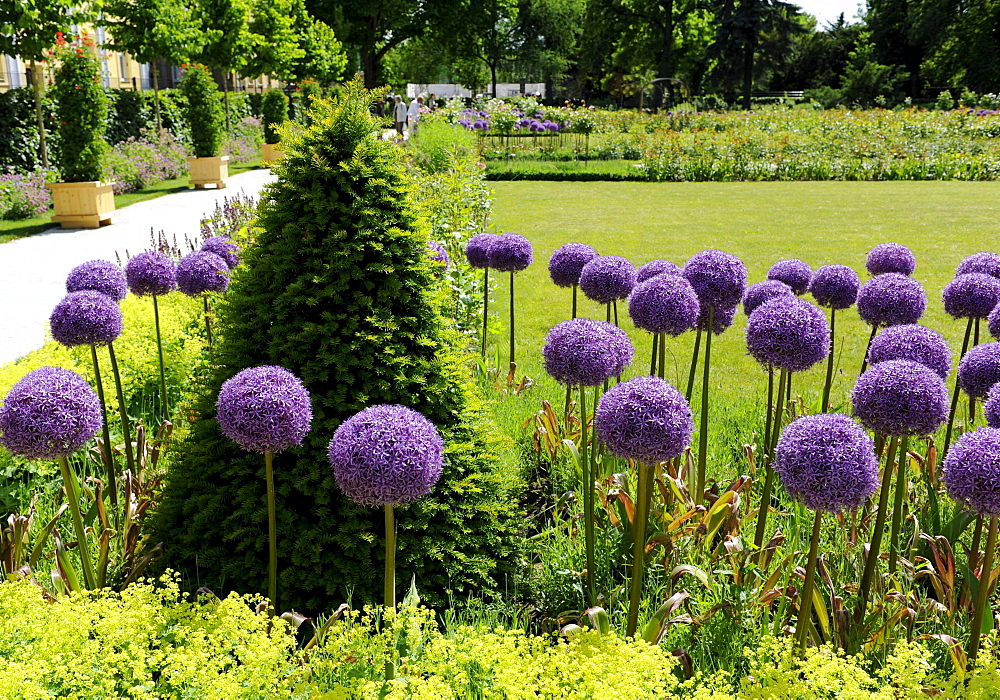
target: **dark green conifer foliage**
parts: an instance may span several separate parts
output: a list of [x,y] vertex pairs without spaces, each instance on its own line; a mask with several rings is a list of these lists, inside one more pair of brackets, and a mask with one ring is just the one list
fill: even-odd
[[219,312],[220,336],[212,359],[216,367],[195,407],[199,417],[179,449],[151,535],[166,546],[162,565],[182,572],[189,586],[262,593],[266,586],[267,552],[264,462],[260,454],[247,454],[222,435],[214,418],[216,393],[224,381],[246,367],[270,364],[284,366],[302,379],[313,397],[314,425],[301,448],[274,455],[279,557],[278,608],[318,614],[353,594],[354,605],[380,599],[383,573],[383,512],[350,503],[336,487],[325,453],[334,431],[343,420],[369,405],[400,403],[420,411],[438,426],[447,445],[444,474],[432,494],[397,512],[397,579],[402,587],[415,573],[421,593],[430,604],[444,604],[447,593],[486,595],[505,572],[518,535],[513,478],[501,455],[504,445],[471,383],[457,348],[460,342],[440,313],[441,290],[426,254],[427,234],[414,219],[398,146],[374,138],[380,127],[369,113],[372,97],[355,82],[304,131],[283,133],[288,155],[276,169],[280,179],[263,196],[257,240],[246,251]]

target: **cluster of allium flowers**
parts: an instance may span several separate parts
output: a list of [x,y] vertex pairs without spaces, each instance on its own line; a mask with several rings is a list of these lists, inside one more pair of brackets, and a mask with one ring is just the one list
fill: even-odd
[[859,275],[851,268],[845,265],[824,265],[817,269],[813,274],[810,284],[809,291],[820,306],[841,310],[848,308],[854,304],[857,298],[860,285]]
[[990,313],[987,318],[987,326],[990,334],[995,340],[1000,340],[1000,304],[998,304]]
[[1000,383],[993,386],[989,391],[984,406],[985,417],[989,426],[996,428],[1000,428]]
[[126,265],[125,272],[128,285],[133,294],[140,296],[161,296],[177,289],[177,264],[165,254],[157,251],[148,251],[139,254],[129,260]]
[[813,510],[834,513],[859,508],[878,487],[878,464],[872,439],[854,420],[844,414],[818,414],[804,416],[795,420],[784,429],[777,444],[774,468],[789,494]]
[[74,453],[98,432],[102,426],[101,407],[97,396],[84,379],[70,370],[54,367],[43,367],[29,373],[13,386],[0,409],[0,443],[12,453],[34,459],[49,459]]
[[278,452],[300,444],[310,428],[312,413],[309,393],[300,380],[285,368],[274,366],[262,366],[243,370],[223,384],[217,399],[217,420],[224,434],[245,449],[260,452]]
[[675,336],[694,328],[697,323],[700,307],[698,298],[689,282],[682,277],[675,275],[659,275],[636,285],[629,297],[629,314],[637,328],[654,333],[664,333]]
[[1000,279],[1000,254],[992,252],[978,252],[967,257],[956,267],[956,276],[974,273],[986,274]]
[[920,436],[932,434],[947,419],[949,411],[948,392],[943,379],[924,365],[906,360],[890,360],[871,367],[859,378],[852,392],[853,413],[864,425],[875,433],[891,436],[915,435]]
[[192,297],[207,292],[224,292],[229,286],[229,268],[223,259],[216,254],[202,251],[196,251],[183,257],[177,267],[177,284],[181,292]]
[[884,243],[876,246],[869,251],[866,261],[866,267],[870,274],[875,275],[894,273],[905,275],[911,275],[916,268],[916,259],[913,253],[905,246],[895,243]]
[[813,273],[811,267],[806,263],[798,259],[790,259],[776,262],[770,269],[767,276],[768,280],[775,280],[783,282],[789,286],[796,295],[802,295],[808,290]]
[[66,291],[71,293],[79,291],[90,290],[96,291],[109,297],[117,302],[123,300],[127,293],[127,286],[126,277],[121,267],[109,261],[101,260],[94,260],[82,264],[74,268],[69,274],[66,281]]
[[987,318],[1000,301],[1000,279],[981,273],[968,273],[957,276],[943,289],[943,298],[945,311],[954,318],[969,318],[978,319]]
[[201,250],[207,252],[215,254],[222,258],[231,271],[240,264],[240,247],[227,236],[216,236],[207,239],[202,245]]
[[944,461],[942,478],[951,497],[977,514],[988,517],[1000,517],[1000,429],[992,427],[983,427],[961,436],[950,449]]
[[696,328],[704,332],[708,332],[709,310],[712,309],[712,325],[711,332],[716,335],[720,335],[733,325],[738,307],[724,308],[713,308],[701,303]]
[[515,233],[505,233],[496,239],[489,249],[488,257],[490,267],[501,272],[515,272],[525,270],[533,261],[533,253],[530,241],[525,237]]
[[869,348],[868,361],[872,365],[891,360],[906,360],[924,365],[933,371],[944,380],[951,370],[951,350],[942,335],[931,329],[918,324],[906,324],[887,328],[874,338]]
[[622,256],[608,255],[597,257],[585,265],[581,272],[579,283],[580,288],[588,298],[596,302],[606,304],[628,297],[636,283],[636,271],[631,262]]
[[665,260],[653,260],[641,266],[637,272],[637,283],[641,283],[655,276],[664,274],[671,275],[682,275],[682,268],[671,261]]
[[466,248],[466,255],[469,265],[474,268],[483,269],[490,267],[489,256],[489,251],[493,244],[501,236],[491,233],[480,233],[471,237],[467,243]]
[[98,291],[77,291],[66,295],[56,306],[50,316],[50,325],[53,338],[58,342],[68,347],[83,345],[106,345],[116,340],[123,330],[123,316],[117,302]]
[[422,414],[401,405],[376,405],[359,412],[345,421],[336,431],[329,445],[328,455],[337,485],[351,501],[366,506],[402,505],[413,502],[430,491],[441,475],[443,464],[443,442],[435,426]]
[[960,363],[958,371],[958,384],[966,393],[975,398],[983,398],[996,383],[1000,381],[1000,342],[981,344],[969,350]]
[[884,273],[872,278],[860,288],[856,299],[859,314],[864,321],[873,326],[886,326],[915,323],[922,317],[927,305],[925,292],[919,282],[905,275],[896,273]]
[[632,360],[634,349],[626,333],[611,323],[584,318],[577,318],[560,323],[551,329],[547,336],[543,351],[545,370],[560,383],[575,386],[596,386],[613,377],[619,376]]
[[450,257],[443,245],[436,241],[432,240],[428,242],[428,253],[431,260],[439,264],[442,270],[447,270],[450,264]]
[[703,306],[709,305],[717,309],[735,309],[740,303],[746,288],[747,272],[746,267],[737,257],[718,250],[707,250],[698,253],[688,260],[683,269],[683,276],[691,283]]
[[601,398],[594,417],[595,431],[607,448],[618,457],[653,464],[674,458],[682,454],[690,442],[694,427],[690,406],[680,391],[658,377],[637,377],[612,388]]
[[772,299],[779,297],[795,297],[791,287],[782,281],[769,279],[749,286],[744,294],[742,302],[745,315],[749,316],[758,307],[762,304]]
[[580,243],[567,243],[553,252],[548,263],[548,268],[552,280],[555,285],[562,287],[570,287],[578,284],[582,270],[587,263],[598,257],[597,253],[591,246]]
[[830,330],[825,314],[817,307],[807,301],[792,297],[779,297],[762,304],[750,315],[746,330],[746,344],[751,355],[761,364],[794,372],[804,371],[826,358],[830,348]]

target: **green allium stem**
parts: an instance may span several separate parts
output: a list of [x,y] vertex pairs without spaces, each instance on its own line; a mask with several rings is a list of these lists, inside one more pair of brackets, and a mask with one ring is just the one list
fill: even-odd
[[895,454],[898,442],[898,437],[891,437],[879,492],[879,501],[868,555],[865,560],[864,570],[859,588],[859,594],[860,600],[857,612],[857,618],[862,620],[865,614],[871,586],[880,552],[888,506],[888,499],[892,483],[892,477]]
[[207,294],[203,294],[204,313],[207,337],[208,343],[211,348],[214,344],[214,340],[211,321],[211,312]]
[[990,577],[994,562],[998,530],[998,517],[991,517],[990,520],[980,582],[975,606],[968,652],[968,657],[970,669],[974,664],[978,654],[982,633],[982,625],[989,597]]
[[515,358],[515,316],[514,293],[514,272],[510,272],[509,315],[510,314],[509,324],[510,328],[509,339],[509,356],[510,368],[512,371],[516,369]]
[[596,597],[595,574],[594,568],[596,559],[595,546],[593,489],[594,480],[588,455],[593,451],[588,449],[588,419],[586,405],[586,387],[580,386],[581,443],[581,464],[582,480],[581,487],[583,499],[586,561],[587,596],[588,606],[596,605]]
[[613,300],[612,305],[613,306],[614,324],[616,327],[619,326],[619,321],[617,305],[617,300]]
[[770,445],[771,427],[773,415],[774,391],[774,367],[769,364],[767,368],[768,374],[768,383],[767,406],[765,418],[765,426],[761,441],[760,459],[765,461]]
[[893,507],[893,515],[891,528],[889,560],[889,573],[894,574],[896,570],[902,517],[903,503],[907,487],[908,447],[908,436],[902,436],[899,448],[899,460],[897,470],[896,492]]
[[657,367],[658,345],[660,334],[658,333],[652,333],[652,350],[650,370],[650,376],[657,376]]
[[639,609],[642,596],[645,547],[646,541],[646,527],[648,516],[650,496],[647,475],[652,475],[653,466],[640,462],[636,466],[636,495],[633,524],[633,567],[630,585],[629,603],[627,623],[626,637],[634,637],[637,629]]
[[831,307],[830,318],[830,346],[828,354],[827,369],[823,393],[821,413],[825,413],[829,411],[831,390],[833,375],[835,355],[834,350],[835,346],[836,314],[836,309]]
[[[386,616],[394,613],[396,608],[395,593],[395,560],[396,538],[393,509],[393,504],[387,504],[384,508],[385,534],[385,565],[384,588],[384,606]],[[388,659],[385,664],[385,672],[386,680],[392,680],[395,676],[395,663],[393,659]]]
[[572,287],[572,312],[571,319],[575,319],[577,316],[577,291],[578,287],[575,283]]
[[169,420],[169,401],[166,387],[165,376],[165,366],[161,333],[161,329],[158,305],[157,295],[153,295],[154,320],[157,344],[160,381],[160,389],[161,419],[165,421]]
[[95,381],[98,397],[101,405],[102,419],[102,455],[108,475],[108,488],[113,509],[116,527],[118,526],[119,520],[117,492],[117,479],[116,468],[111,447],[110,431],[105,394],[98,361],[96,346],[91,344],[91,353],[95,376]]
[[88,589],[93,590],[97,588],[97,577],[91,559],[84,526],[80,509],[79,498],[76,485],[76,476],[69,466],[68,459],[64,454],[58,458],[74,528],[77,539],[79,552],[83,570],[85,584]]
[[700,348],[702,330],[699,328],[696,332],[696,339],[694,344],[691,363],[685,397],[689,404],[690,403],[693,393],[697,364]]
[[972,558],[968,565],[970,569],[974,571],[979,561],[979,554],[982,541],[982,534],[984,527],[985,518],[981,515],[976,517],[976,522],[972,539],[972,545],[970,550]]
[[659,346],[659,377],[664,380],[665,374],[665,357],[666,335],[665,333],[660,333]]
[[807,563],[805,580],[802,591],[799,616],[796,628],[797,644],[800,654],[804,651],[808,635],[808,629],[811,624],[811,618],[817,559],[818,547],[821,528],[821,511],[815,511],[814,521]]
[[483,287],[483,313],[482,334],[481,355],[485,360],[487,343],[487,329],[488,313],[489,291],[488,278],[489,268],[484,268]]
[[699,429],[699,453],[697,471],[697,482],[696,491],[692,494],[696,505],[703,501],[706,477],[708,442],[709,391],[710,375],[712,331],[714,320],[714,307],[709,306],[706,336],[705,356],[701,397],[701,417]]
[[[970,394],[969,399],[969,410],[968,425],[971,426],[976,421],[976,398]],[[978,346],[980,342],[980,325],[981,319],[977,318],[976,317],[974,327],[974,336],[973,338],[972,347]]]
[[782,402],[781,398],[784,394],[786,381],[789,375],[787,371],[782,369],[779,374],[778,397],[774,409],[774,415],[771,425],[772,435],[767,437],[764,455],[762,456],[766,471],[762,495],[758,511],[758,515],[754,539],[755,548],[758,552],[763,547],[766,530],[766,522],[773,488],[774,472],[771,463],[774,446],[780,433],[782,409]]
[[865,350],[861,369],[859,376],[865,372],[868,366],[868,356],[870,351],[870,347],[876,336],[878,329],[878,324],[874,324],[872,327],[871,333]]
[[277,577],[277,542],[276,519],[275,494],[272,463],[274,454],[270,451],[264,451],[267,495],[269,558],[268,569],[268,598],[272,615],[276,613],[277,603],[276,581]]
[[[961,390],[957,371],[956,374],[956,382],[951,405],[944,444],[940,458],[940,463],[943,463],[949,449],[953,432],[954,421],[958,406]],[[974,319],[969,318],[960,355],[959,362],[963,359],[968,350],[974,324]]]
[[125,451],[127,467],[133,475],[136,473],[134,461],[130,422],[127,411],[120,374],[113,343],[108,344],[109,353],[113,374],[115,380],[117,396],[125,446]]

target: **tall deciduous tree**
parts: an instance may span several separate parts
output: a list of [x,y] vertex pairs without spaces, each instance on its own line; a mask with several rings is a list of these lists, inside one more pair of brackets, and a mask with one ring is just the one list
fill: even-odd
[[347,58],[342,44],[335,35],[334,30],[327,24],[313,17],[308,11],[303,0],[294,0],[294,30],[302,55],[291,63],[288,76],[296,80],[313,79],[322,84],[327,85],[341,79],[347,64]]

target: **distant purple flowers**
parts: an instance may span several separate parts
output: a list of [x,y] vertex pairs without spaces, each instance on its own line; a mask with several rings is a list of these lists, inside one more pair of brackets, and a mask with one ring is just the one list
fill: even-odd
[[570,287],[578,284],[583,267],[592,260],[598,257],[597,253],[591,246],[580,243],[567,243],[552,253],[548,263],[548,268],[553,283],[561,287]]
[[125,273],[119,266],[109,261],[101,260],[94,260],[82,264],[74,268],[67,277],[66,284],[66,292],[73,292],[91,290],[99,292],[111,298],[115,301],[122,301],[128,292]]
[[876,246],[867,254],[866,267],[870,274],[875,275],[894,273],[905,275],[910,275],[914,272],[916,265],[916,259],[913,253],[905,246],[895,243],[884,243]]
[[951,369],[951,350],[942,335],[929,328],[915,323],[888,327],[874,338],[869,349],[868,361],[872,365],[891,360],[907,360],[921,364],[929,368],[942,378],[946,378]]
[[757,307],[766,302],[777,297],[794,297],[794,293],[791,287],[784,282],[778,280],[770,279],[749,286],[744,294],[742,302],[745,315],[750,316]]
[[739,258],[718,250],[706,250],[692,256],[684,266],[683,275],[691,284],[703,305],[709,305],[717,309],[735,309],[741,301],[746,287],[747,269]]
[[947,389],[942,378],[924,365],[905,360],[891,360],[872,366],[859,378],[852,393],[854,413],[866,427],[876,433],[891,436],[915,435],[920,436],[932,434],[948,417],[949,410]]
[[814,271],[810,284],[809,291],[820,306],[841,310],[848,308],[856,302],[860,285],[859,275],[851,268],[845,265],[825,265]]
[[683,395],[675,388],[658,377],[637,377],[611,388],[601,399],[594,417],[595,431],[610,451],[618,457],[653,464],[681,455],[690,443],[694,427],[691,410]]
[[599,303],[608,304],[614,301],[628,297],[636,283],[636,271],[631,262],[622,256],[608,255],[597,257],[585,265],[581,272],[579,286],[587,298]]
[[436,241],[432,240],[428,242],[428,248],[429,258],[440,266],[442,270],[447,270],[450,263],[450,257],[443,245]]
[[101,407],[98,397],[84,379],[70,370],[54,367],[43,367],[29,373],[13,386],[0,409],[0,443],[12,453],[35,459],[46,459],[70,455],[79,449],[99,431],[102,425]]
[[239,246],[233,242],[228,236],[217,236],[207,239],[202,245],[201,250],[207,252],[216,254],[223,259],[230,270],[232,270],[240,264]]
[[655,276],[663,274],[674,275],[682,275],[682,268],[671,261],[665,260],[653,260],[641,266],[637,272],[637,283],[641,283]]
[[945,311],[955,318],[971,318],[978,319],[987,318],[1000,301],[1000,279],[983,273],[966,273],[956,277],[943,289],[943,298]]
[[530,241],[523,236],[513,233],[504,233],[491,243],[488,252],[489,266],[497,271],[506,272],[517,272],[526,269],[533,261],[533,253]]
[[969,350],[960,363],[958,373],[958,384],[969,396],[982,399],[996,383],[1000,382],[1000,343],[994,342],[981,344]]
[[637,328],[654,333],[664,333],[675,336],[694,328],[697,323],[700,307],[698,298],[689,282],[681,276],[665,274],[653,277],[637,285],[632,291],[629,297],[629,314]]
[[788,285],[796,295],[802,295],[808,290],[812,275],[812,268],[806,263],[797,259],[790,259],[777,262],[770,268],[767,279],[781,281]]
[[634,349],[626,333],[612,324],[585,318],[577,318],[560,323],[549,331],[543,351],[545,369],[554,378],[563,384],[575,386],[597,386],[606,380],[620,375],[626,366],[632,361]]
[[979,515],[994,517],[1000,516],[1000,428],[984,427],[962,435],[950,449],[944,461],[942,478],[950,496]]
[[817,307],[807,301],[791,297],[780,297],[762,304],[750,315],[746,330],[746,341],[749,352],[761,364],[793,372],[804,371],[825,358],[829,352],[830,340],[830,330],[824,313]]
[[223,384],[217,400],[217,420],[224,434],[245,449],[260,452],[278,452],[300,444],[311,426],[312,414],[309,393],[298,378],[286,369],[275,366],[262,366],[243,370]]
[[56,306],[50,316],[50,325],[53,338],[58,342],[68,347],[83,345],[106,345],[116,340],[123,330],[123,315],[117,303],[109,297],[97,291],[86,290],[67,294]]
[[956,276],[974,273],[986,274],[1000,279],[1000,254],[989,252],[978,252],[967,257],[956,267]]
[[229,267],[223,259],[214,253],[202,251],[196,251],[183,257],[177,267],[177,281],[179,290],[186,295],[193,296],[208,292],[224,292],[229,286]]
[[434,425],[420,413],[401,405],[376,405],[355,414],[339,426],[328,446],[328,456],[337,485],[350,500],[365,506],[402,505],[413,502],[430,491],[441,475],[444,461],[443,456],[444,443]]
[[493,233],[480,233],[471,237],[467,243],[466,248],[466,255],[469,265],[474,268],[483,269],[490,267],[489,254],[490,249],[494,243],[500,236]]
[[884,273],[876,276],[864,284],[858,292],[857,303],[859,314],[864,321],[873,326],[886,326],[916,323],[922,316],[926,308],[926,296],[920,283],[904,274],[896,273]]
[[139,254],[130,259],[126,265],[125,272],[129,288],[136,296],[161,296],[177,289],[177,264],[165,254],[157,251],[147,251]]

